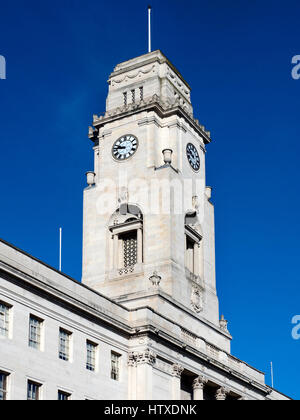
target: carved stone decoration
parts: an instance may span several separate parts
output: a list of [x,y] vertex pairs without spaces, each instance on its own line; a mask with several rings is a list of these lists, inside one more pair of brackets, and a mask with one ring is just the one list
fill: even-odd
[[203,309],[203,293],[200,287],[194,285],[192,290],[191,301],[191,305],[193,309],[196,313],[200,313]]
[[172,367],[172,375],[178,378],[180,378],[183,371],[184,370],[183,366],[182,366],[178,364],[174,364]]
[[224,332],[228,332],[228,321],[226,320],[225,319],[223,314],[220,320],[220,326],[221,330],[226,331]]
[[216,400],[226,400],[227,394],[229,394],[229,389],[224,387],[220,387],[216,392],[215,396],[216,398]]
[[208,379],[204,376],[200,375],[202,376],[198,376],[193,382],[193,389],[199,389],[203,390],[205,385],[208,381]]
[[121,206],[123,204],[127,204],[129,200],[129,193],[127,188],[125,187],[123,187],[120,192],[119,195],[118,202]]
[[130,352],[128,355],[128,366],[130,367],[134,367],[138,365],[145,364],[149,364],[153,366],[156,362],[156,358],[157,358],[156,354],[149,349],[144,350],[146,351],[140,352]]
[[146,350],[142,352],[136,353],[136,361],[137,365],[140,364],[148,364],[153,366],[156,362],[156,357],[157,357],[155,353],[149,349],[146,349]]
[[116,84],[120,84],[125,81],[126,83],[129,79],[133,80],[137,78],[141,75],[145,75],[151,72],[151,71],[155,71],[156,67],[155,65],[152,66],[145,69],[142,69],[134,73],[128,74],[127,74],[122,78],[118,79],[116,78],[111,81],[113,87]]
[[153,287],[158,288],[160,284],[162,278],[160,277],[156,271],[155,270],[153,274],[149,279],[151,282],[153,286]]
[[134,352],[130,352],[128,355],[128,366],[131,367],[135,367],[136,365],[136,354]]

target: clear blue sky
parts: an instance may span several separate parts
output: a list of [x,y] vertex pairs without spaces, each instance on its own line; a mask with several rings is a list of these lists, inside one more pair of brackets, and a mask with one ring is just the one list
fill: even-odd
[[[214,187],[213,200],[216,207],[216,234],[217,280],[221,310],[229,321],[229,327],[234,339],[232,345],[233,354],[267,373],[267,382],[270,383],[270,360],[274,362],[275,388],[299,400],[300,342],[291,339],[291,318],[300,313],[299,261],[300,215],[299,181],[300,123],[300,82],[291,78],[291,58],[300,52],[299,0],[206,0],[153,0],[153,48],[162,50],[192,85],[192,98],[196,117],[212,132],[213,142],[208,148],[207,161],[208,184]],[[104,112],[108,76],[117,63],[147,52],[147,0],[133,0],[105,2],[100,0],[26,1],[17,0],[13,2],[2,2],[0,17],[0,53],[7,59],[7,80],[0,80],[0,127],[1,149],[0,181],[1,185],[0,236],[53,266],[58,265],[58,227],[64,227],[63,270],[78,280],[81,276],[82,214],[82,191],[85,186],[85,171],[92,169],[93,155],[86,131],[94,113]]]

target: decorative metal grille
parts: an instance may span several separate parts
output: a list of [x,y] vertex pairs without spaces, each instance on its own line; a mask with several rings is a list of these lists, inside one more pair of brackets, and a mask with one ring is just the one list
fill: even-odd
[[132,103],[135,103],[136,96],[135,95],[135,90],[133,90],[131,91],[132,97]]
[[126,107],[127,103],[127,92],[124,92],[123,94],[124,100],[124,104]]
[[128,234],[123,238],[124,248],[124,268],[132,267],[136,265],[137,261],[137,234],[138,233],[135,232]]
[[142,102],[144,98],[144,94],[143,87],[138,88],[140,89],[140,99]]

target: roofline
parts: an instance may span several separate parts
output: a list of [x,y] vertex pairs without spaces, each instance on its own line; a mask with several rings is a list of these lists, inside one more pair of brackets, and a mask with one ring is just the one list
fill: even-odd
[[2,243],[8,246],[22,254],[28,257],[49,269],[66,278],[77,284],[101,297],[114,304],[129,312],[128,308],[104,295],[92,288],[66,274],[61,272],[57,269],[37,258],[27,252],[8,242],[1,238],[0,239],[0,243]]

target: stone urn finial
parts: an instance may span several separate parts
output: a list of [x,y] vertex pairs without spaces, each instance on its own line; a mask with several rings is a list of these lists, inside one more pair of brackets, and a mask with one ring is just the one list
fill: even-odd
[[171,165],[172,161],[172,157],[173,151],[172,149],[165,149],[162,151],[163,155],[164,163],[167,165]]
[[94,172],[90,171],[86,173],[87,179],[87,183],[89,186],[90,187],[94,185],[95,185],[95,178],[96,174]]

